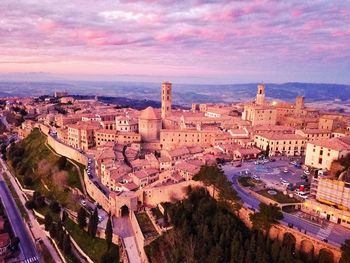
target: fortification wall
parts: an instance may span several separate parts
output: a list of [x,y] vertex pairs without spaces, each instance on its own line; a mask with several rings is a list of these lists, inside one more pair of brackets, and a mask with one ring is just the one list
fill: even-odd
[[135,240],[140,252],[141,261],[144,263],[148,263],[148,259],[144,249],[145,243],[145,239],[142,232],[137,220],[134,212],[132,210],[130,213],[130,220],[134,234]]
[[155,206],[163,202],[173,202],[177,200],[181,200],[185,198],[187,194],[186,190],[188,186],[195,187],[203,187],[203,184],[201,182],[190,180],[191,181],[186,181],[176,184],[166,185],[153,188],[148,188],[142,189],[137,192],[139,201],[140,199],[143,203],[143,204],[151,206]]

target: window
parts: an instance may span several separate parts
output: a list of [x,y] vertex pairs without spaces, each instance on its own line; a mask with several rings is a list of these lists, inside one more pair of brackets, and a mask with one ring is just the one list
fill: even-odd
[[319,158],[318,163],[321,164],[322,164],[322,158]]

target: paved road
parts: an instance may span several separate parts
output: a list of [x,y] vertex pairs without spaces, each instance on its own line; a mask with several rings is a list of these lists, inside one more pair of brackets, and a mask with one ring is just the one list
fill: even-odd
[[[306,220],[302,219],[297,216],[287,213],[283,212],[284,218],[280,223],[285,225],[289,224],[293,224],[295,229],[301,229],[302,232],[306,231],[306,233],[317,238],[321,240],[327,238],[329,242],[335,245],[339,245],[343,243],[346,239],[350,237],[350,230],[338,225],[328,224],[333,226],[328,228],[325,230],[319,226],[313,223]],[[260,201],[243,190],[237,181],[237,171],[247,169],[244,165],[237,170],[230,164],[223,166],[223,170],[230,181],[232,181],[233,186],[246,207],[251,208],[258,210]],[[279,164],[273,164],[277,166]]]
[[[35,238],[35,240],[39,240],[40,239],[42,240],[49,251],[55,263],[61,263],[62,261],[61,257],[58,254],[56,250],[49,239],[44,232],[44,229],[39,224],[36,218],[31,210],[27,210],[27,212],[31,226],[31,231]],[[4,162],[0,159],[0,163],[1,163],[4,170],[7,173],[8,177],[22,204],[25,205],[26,200],[23,193],[20,189],[13,176],[9,171],[6,166]]]
[[3,178],[0,173],[0,194],[2,202],[5,208],[11,224],[14,232],[15,236],[19,237],[20,241],[20,247],[24,262],[27,263],[34,263],[39,261],[35,245],[28,232],[25,226],[22,218],[17,207]]

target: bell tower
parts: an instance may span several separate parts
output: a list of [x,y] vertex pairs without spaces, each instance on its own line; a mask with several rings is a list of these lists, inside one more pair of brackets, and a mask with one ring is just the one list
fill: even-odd
[[264,105],[265,101],[265,86],[262,82],[262,84],[258,84],[258,88],[256,98],[256,104],[259,105]]
[[162,119],[166,118],[171,112],[172,98],[172,84],[169,82],[163,82],[162,84],[162,88],[161,111],[161,115]]

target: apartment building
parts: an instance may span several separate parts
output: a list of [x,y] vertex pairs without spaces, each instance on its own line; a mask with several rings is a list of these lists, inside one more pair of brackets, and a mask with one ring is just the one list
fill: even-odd
[[95,145],[95,130],[99,129],[100,127],[99,123],[97,122],[80,122],[76,124],[72,124],[68,125],[68,144],[73,147],[78,149],[87,150],[91,148]]
[[345,156],[350,153],[350,137],[340,137],[338,138],[324,139],[312,141],[308,142],[307,145],[306,150],[305,165],[320,169],[325,169],[330,170],[331,165],[334,160],[337,160]]
[[315,216],[334,223],[342,225],[346,227],[350,228],[350,183],[321,176],[315,176],[312,181],[311,186],[311,196],[315,198],[308,199],[302,206],[302,211]]
[[276,156],[280,155],[285,156],[297,156],[304,155],[305,151],[305,147],[306,141],[303,137],[297,134],[273,133],[264,133],[260,134],[256,134],[254,137],[254,142],[257,147],[264,151],[265,151],[269,145],[269,156]]

